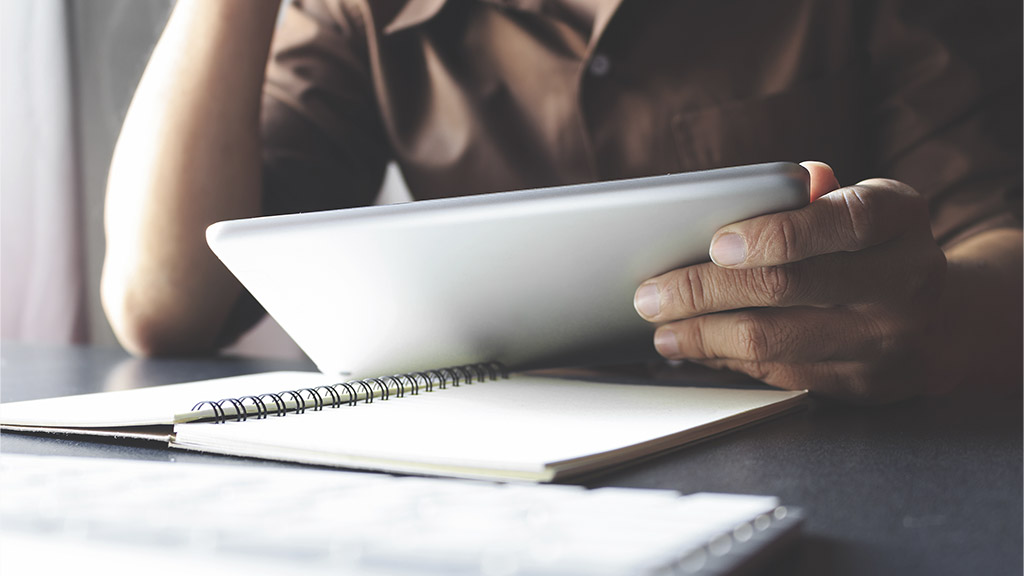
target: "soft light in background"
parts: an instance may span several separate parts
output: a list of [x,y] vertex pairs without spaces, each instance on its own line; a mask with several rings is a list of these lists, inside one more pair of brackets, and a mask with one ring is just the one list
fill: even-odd
[[[0,3],[0,122],[0,248],[0,319],[2,340],[60,344],[71,343],[118,346],[99,304],[99,281],[104,249],[103,222],[103,198],[111,155],[123,118],[152,49],[173,6],[173,0],[5,0]],[[273,321],[266,321],[231,349],[232,353],[291,358],[302,354]],[[396,169],[391,167],[380,202],[400,200],[408,196]]]

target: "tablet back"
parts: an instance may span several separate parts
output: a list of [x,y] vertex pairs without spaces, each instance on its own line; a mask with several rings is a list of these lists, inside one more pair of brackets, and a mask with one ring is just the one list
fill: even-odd
[[797,208],[808,202],[808,174],[796,164],[777,163],[653,177],[390,205],[220,222],[206,232],[211,248],[325,374],[366,377],[487,361],[499,361],[514,369],[616,362],[653,357],[653,326],[642,320],[633,309],[633,293],[642,281],[672,269],[706,260],[711,237],[720,226],[762,214]]

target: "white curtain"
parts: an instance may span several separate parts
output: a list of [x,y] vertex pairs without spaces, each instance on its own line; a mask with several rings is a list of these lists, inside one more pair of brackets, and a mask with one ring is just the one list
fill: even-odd
[[83,282],[84,272],[79,197],[76,174],[75,137],[72,109],[73,89],[68,28],[67,7],[64,0],[2,1],[0,37],[0,100],[2,112],[0,135],[0,291],[0,321],[3,339],[63,343],[81,341],[84,337]]

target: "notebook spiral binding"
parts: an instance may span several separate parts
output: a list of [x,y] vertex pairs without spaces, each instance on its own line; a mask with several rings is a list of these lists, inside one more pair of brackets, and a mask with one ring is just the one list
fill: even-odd
[[208,408],[214,412],[213,422],[223,423],[229,420],[244,421],[254,413],[256,419],[266,418],[271,414],[282,417],[288,412],[303,414],[306,410],[319,411],[326,407],[337,408],[345,404],[355,406],[362,395],[363,403],[372,403],[376,396],[387,402],[393,395],[401,399],[408,392],[412,395],[418,395],[421,387],[427,392],[432,392],[435,386],[440,389],[446,389],[449,384],[455,387],[465,384],[508,377],[508,369],[500,362],[486,362],[379,377],[374,377],[315,387],[216,400],[201,401],[193,406],[191,411],[195,412]]

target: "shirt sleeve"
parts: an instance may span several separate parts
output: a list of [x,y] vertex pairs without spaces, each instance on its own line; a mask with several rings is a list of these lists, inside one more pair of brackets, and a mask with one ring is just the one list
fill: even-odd
[[[262,213],[269,215],[336,209],[372,204],[378,194],[386,165],[391,155],[384,133],[374,92],[362,12],[342,2],[319,0],[293,0],[284,7],[283,19],[276,31],[266,71],[261,110],[262,148]],[[222,346],[229,344],[254,325],[264,314],[262,307],[245,290],[230,314],[219,340]]]
[[262,110],[264,182],[264,212],[270,214],[342,208],[370,204],[376,198],[390,153],[386,141],[374,92],[365,31],[360,11],[342,2],[326,3],[322,0],[295,0],[286,7],[283,21],[276,33],[266,73]]
[[929,198],[934,236],[945,248],[989,228],[1021,226],[1022,173],[1022,106],[1021,3],[1017,1],[969,2],[937,2],[933,0],[880,1],[869,44],[871,62],[868,91],[875,96],[874,163],[880,174],[909,184]]

